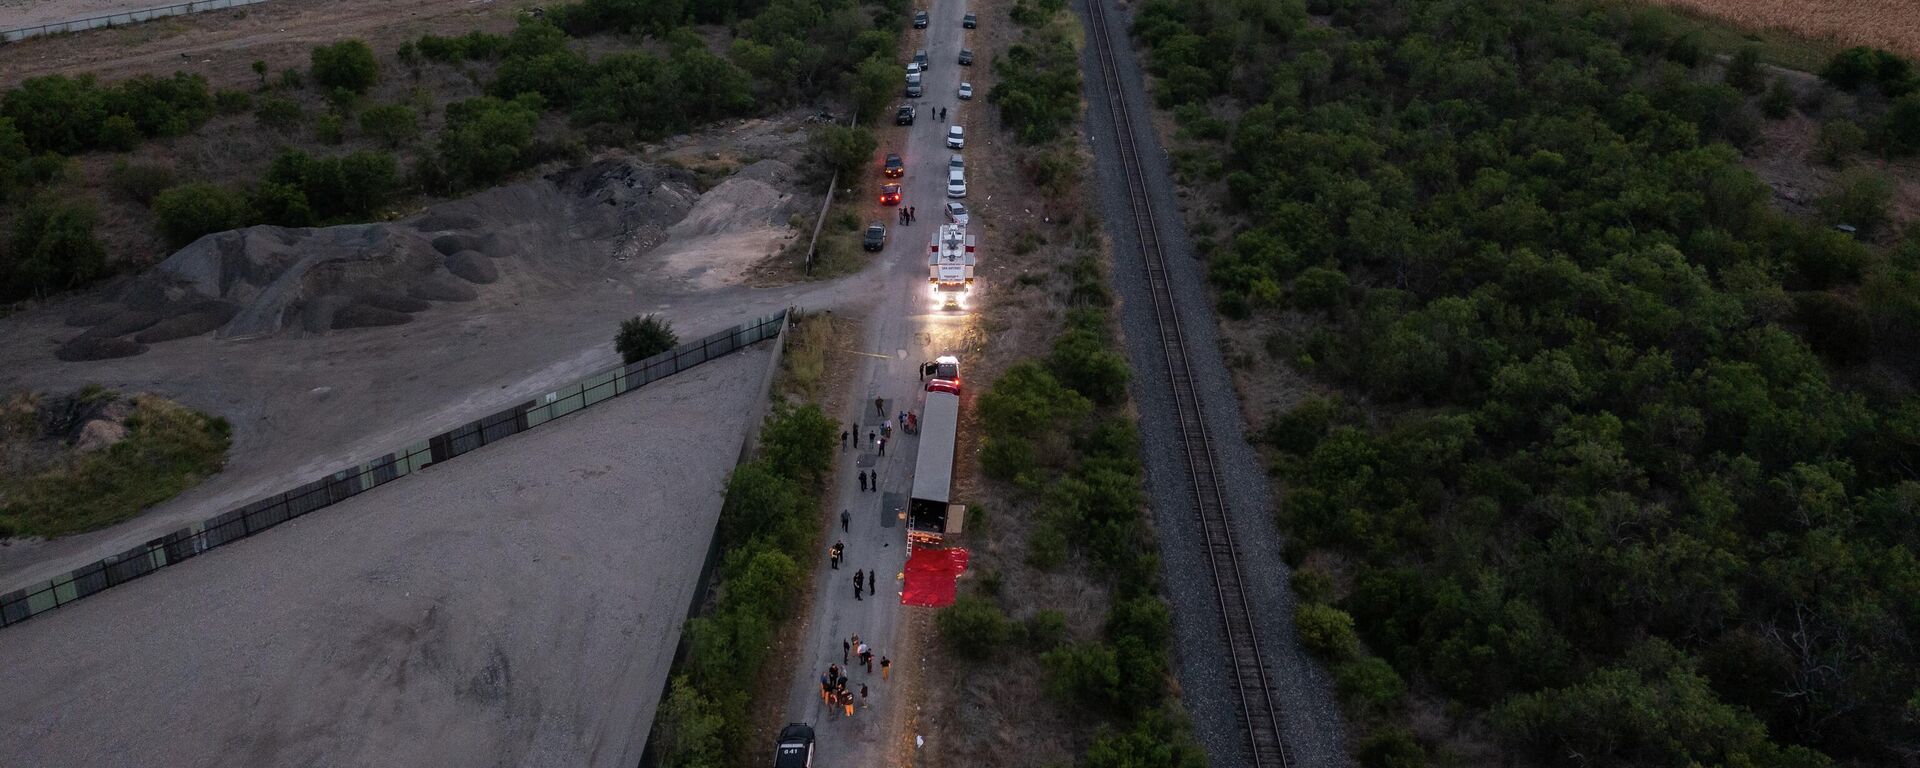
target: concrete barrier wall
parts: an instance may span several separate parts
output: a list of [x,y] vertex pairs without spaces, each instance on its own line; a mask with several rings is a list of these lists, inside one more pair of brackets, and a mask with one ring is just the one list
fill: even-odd
[[[783,335],[790,311],[784,311],[725,330],[640,361],[597,372],[576,382],[352,468],[345,469],[178,530],[117,555],[110,556],[54,578],[0,596],[0,627],[11,626],[44,612],[151,573],[400,478],[424,468],[612,398],[748,346]],[[770,379],[762,383],[760,401],[764,404]]]
[[0,42],[13,42],[32,37],[83,31],[93,29],[134,24],[160,18],[257,4],[268,0],[196,0],[192,2],[181,3],[81,19],[0,30]]

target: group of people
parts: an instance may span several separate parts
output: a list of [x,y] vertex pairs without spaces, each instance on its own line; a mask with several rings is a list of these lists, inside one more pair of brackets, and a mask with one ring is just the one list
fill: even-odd
[[[856,634],[843,641],[843,663],[831,664],[827,672],[821,676],[821,695],[823,704],[830,706],[838,704],[844,707],[845,716],[852,717],[855,707],[854,690],[849,687],[848,671],[855,665],[863,666],[868,676],[874,672],[875,656],[873,649]],[[878,660],[882,681],[889,679],[890,659],[881,655]],[[860,706],[867,706],[869,691],[867,684],[863,683],[857,688]]]
[[[892,422],[883,422],[878,430],[868,429],[868,436],[869,442],[874,445],[879,455],[884,455],[885,446],[892,434]],[[859,424],[852,424],[849,430],[843,430],[841,437],[843,449],[850,447],[850,439],[858,439]]]
[[898,209],[898,216],[900,225],[907,225],[913,223],[917,218],[914,206],[903,206]]
[[878,491],[877,478],[877,470],[856,471],[862,491]]

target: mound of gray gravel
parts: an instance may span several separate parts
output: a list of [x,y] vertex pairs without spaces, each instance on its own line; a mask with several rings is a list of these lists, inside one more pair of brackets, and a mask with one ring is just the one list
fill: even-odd
[[412,316],[407,313],[363,304],[354,304],[341,309],[333,315],[331,326],[335,330],[355,328],[385,326],[404,324],[412,320]]
[[225,325],[240,310],[237,306],[226,302],[211,301],[200,303],[179,314],[161,321],[136,335],[133,340],[143,344],[149,344],[210,333]]
[[471,250],[463,250],[447,257],[445,266],[454,275],[469,282],[481,284],[490,284],[499,280],[499,271],[483,253]]
[[360,296],[359,303],[368,306],[397,312],[410,313],[423,311],[431,307],[430,302],[408,296],[388,293],[377,293]]
[[104,322],[95,325],[87,331],[85,335],[98,338],[122,336],[144,330],[160,322],[163,318],[160,313],[136,310],[123,310]]
[[432,301],[465,302],[478,298],[478,292],[470,286],[445,277],[439,277],[422,280],[408,287],[408,295],[414,298]]
[[128,357],[143,353],[148,350],[148,345],[116,338],[92,337],[83,335],[67,342],[57,349],[55,354],[58,359],[70,362],[78,362]]
[[487,245],[481,236],[470,234],[448,234],[435,237],[432,241],[432,246],[442,254],[450,256],[466,251],[480,251]]
[[98,325],[106,322],[124,311],[122,307],[114,304],[98,304],[78,310],[66,317],[64,322],[69,327],[86,327]]

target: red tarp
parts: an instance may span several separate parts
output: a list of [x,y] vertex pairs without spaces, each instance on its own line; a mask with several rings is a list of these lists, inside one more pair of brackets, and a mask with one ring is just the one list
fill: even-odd
[[941,607],[951,605],[955,599],[957,577],[965,570],[969,557],[968,551],[963,548],[940,548],[914,547],[905,566],[902,603],[906,605]]

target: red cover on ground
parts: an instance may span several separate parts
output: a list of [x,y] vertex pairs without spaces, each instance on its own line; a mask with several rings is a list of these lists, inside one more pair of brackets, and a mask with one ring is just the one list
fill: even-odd
[[905,567],[902,601],[905,605],[940,607],[951,605],[955,601],[957,577],[965,570],[969,557],[968,551],[963,548],[929,548],[917,547],[912,550]]

